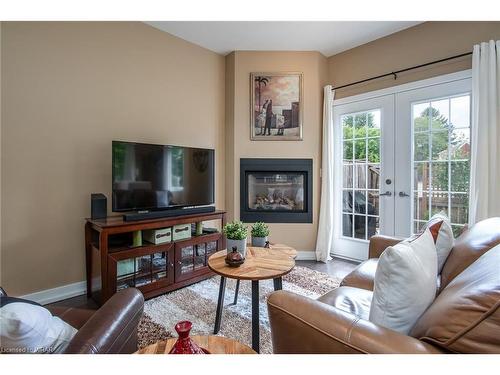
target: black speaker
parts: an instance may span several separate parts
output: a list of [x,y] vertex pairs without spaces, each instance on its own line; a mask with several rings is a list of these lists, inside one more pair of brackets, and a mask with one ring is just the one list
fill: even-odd
[[91,219],[99,219],[106,218],[107,216],[107,199],[105,195],[101,193],[92,193],[91,196]]

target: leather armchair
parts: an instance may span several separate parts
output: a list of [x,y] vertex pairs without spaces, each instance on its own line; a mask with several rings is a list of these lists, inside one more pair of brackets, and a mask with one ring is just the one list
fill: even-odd
[[386,247],[399,243],[401,239],[379,236],[372,237],[369,247],[369,258],[343,279],[339,287],[315,300],[285,291],[273,292],[268,299],[268,307],[274,354],[299,353],[317,354],[322,353],[356,354],[363,353],[419,353],[424,354],[447,353],[500,353],[500,271],[500,218],[491,218],[476,224],[463,233],[457,239],[439,277],[439,287],[434,301],[422,315],[407,336],[368,321],[373,289],[373,284],[379,257]]
[[[101,308],[94,312],[89,312],[88,310],[76,309],[65,311],[59,317],[70,324],[72,322],[79,325],[76,321],[83,323],[80,327],[74,327],[79,330],[66,349],[65,353],[78,354],[128,354],[137,351],[137,328],[143,312],[144,298],[141,292],[134,288],[128,288],[117,293],[110,298]],[[54,315],[61,313],[60,309],[50,308]]]
[[[138,325],[143,313],[144,297],[138,289],[128,288],[115,294],[97,311],[93,310],[58,306],[46,307],[53,315],[57,316],[78,330],[66,349],[64,353],[79,354],[126,354],[135,352],[137,348],[137,333]],[[7,294],[0,288],[0,295]]]

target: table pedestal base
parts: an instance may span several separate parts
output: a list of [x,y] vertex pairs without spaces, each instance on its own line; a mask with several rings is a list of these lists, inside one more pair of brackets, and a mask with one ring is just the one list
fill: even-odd
[[[259,280],[252,280],[252,349],[259,354],[260,350],[260,328],[259,305]],[[221,276],[217,307],[216,312],[216,317],[215,321],[214,334],[217,334],[220,330],[226,285],[226,278]],[[282,290],[282,276],[274,279],[273,278],[274,290]],[[234,299],[234,305],[236,305],[238,296],[240,280],[237,280]]]

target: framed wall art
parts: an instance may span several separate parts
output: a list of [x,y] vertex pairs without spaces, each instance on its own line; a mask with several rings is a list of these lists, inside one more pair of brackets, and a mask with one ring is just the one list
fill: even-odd
[[303,89],[303,73],[285,72],[283,73],[251,73],[250,77],[251,97],[251,140],[289,140],[294,141],[302,140],[303,134],[303,97],[302,93]]

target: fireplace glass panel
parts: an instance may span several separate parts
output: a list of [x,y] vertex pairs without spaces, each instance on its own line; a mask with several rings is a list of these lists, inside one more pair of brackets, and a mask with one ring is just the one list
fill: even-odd
[[249,172],[247,175],[248,193],[247,202],[249,210],[264,211],[271,211],[302,212],[306,211],[305,194],[304,189],[306,177],[305,173],[289,172]]

